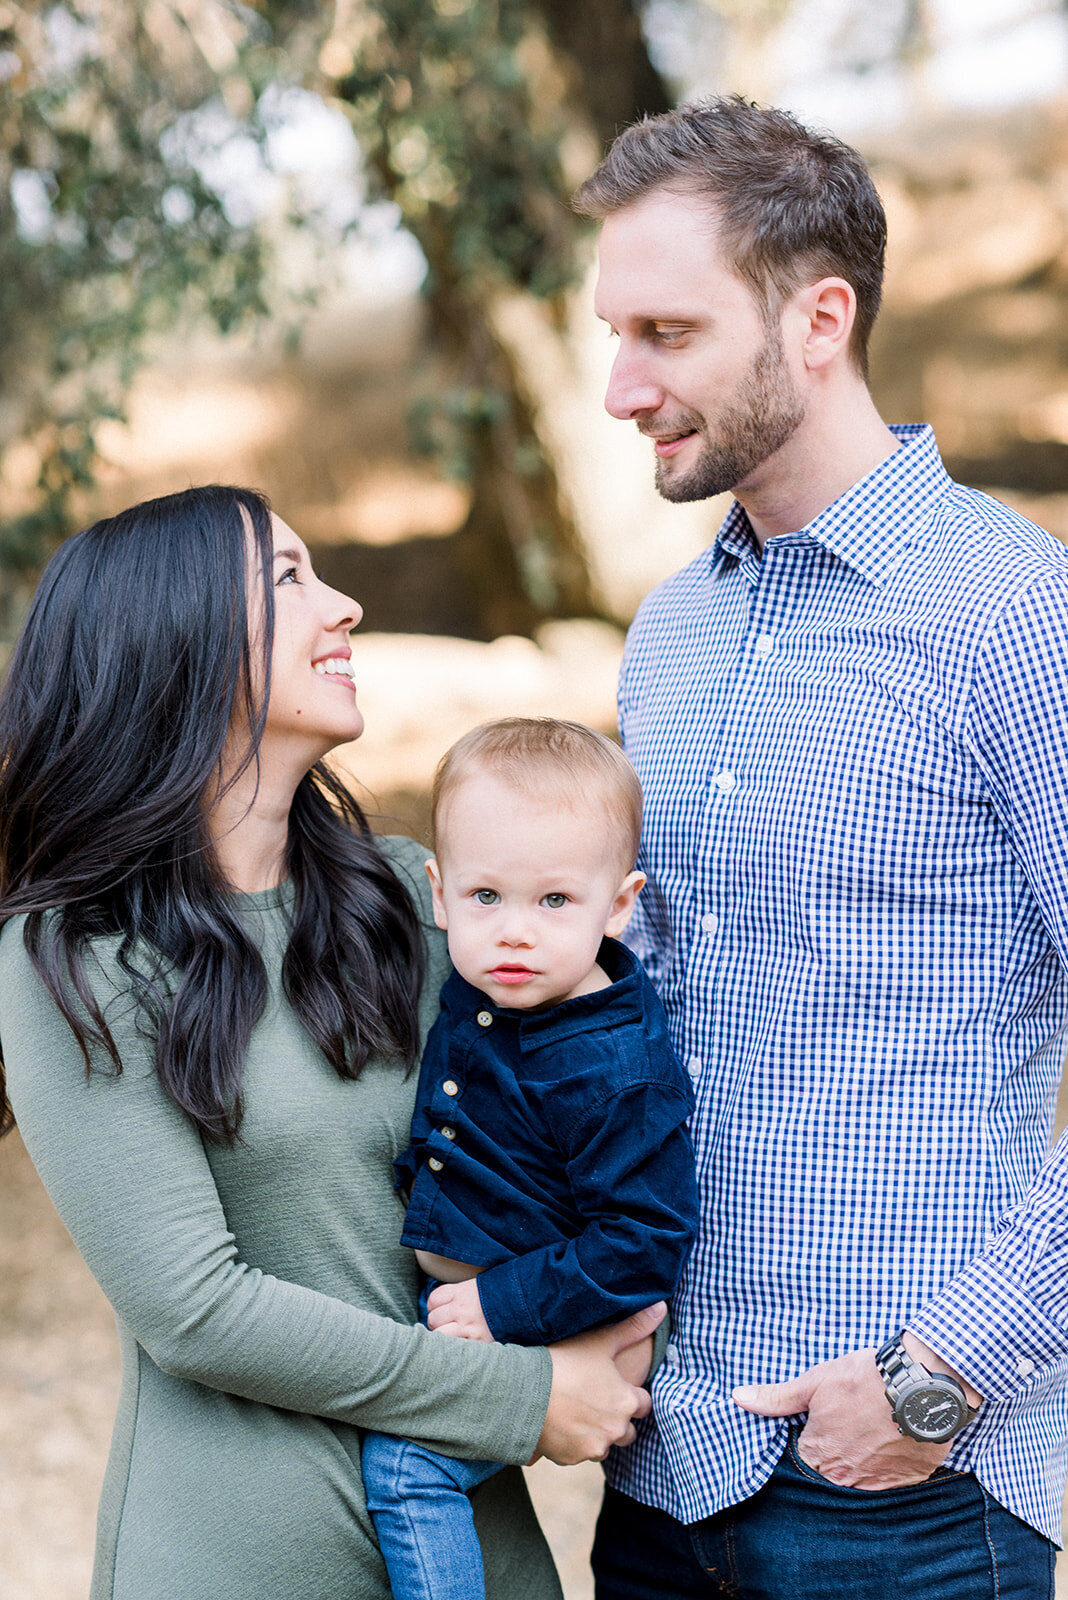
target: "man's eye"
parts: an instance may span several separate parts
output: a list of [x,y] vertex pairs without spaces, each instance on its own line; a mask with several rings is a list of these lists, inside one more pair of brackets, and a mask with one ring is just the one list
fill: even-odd
[[489,889],[482,889],[475,892],[474,897],[478,904],[487,906],[495,904],[499,899],[497,892]]
[[555,892],[546,895],[543,899],[543,903],[550,909],[559,909],[566,905],[568,900],[568,896],[560,892]]

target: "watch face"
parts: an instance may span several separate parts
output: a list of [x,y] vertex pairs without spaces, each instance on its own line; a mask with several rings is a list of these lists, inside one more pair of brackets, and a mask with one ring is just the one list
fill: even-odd
[[961,1427],[967,1418],[967,1407],[952,1387],[930,1383],[918,1388],[903,1398],[898,1409],[898,1423],[908,1435],[924,1441],[939,1442],[951,1438]]

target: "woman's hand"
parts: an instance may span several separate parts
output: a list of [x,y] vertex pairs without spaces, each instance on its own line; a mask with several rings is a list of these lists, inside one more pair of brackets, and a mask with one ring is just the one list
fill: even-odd
[[549,1405],[537,1452],[562,1465],[604,1458],[611,1446],[630,1444],[636,1435],[632,1419],[648,1414],[652,1403],[648,1392],[623,1378],[615,1363],[617,1356],[649,1339],[667,1312],[665,1303],[660,1302],[616,1324],[573,1337],[550,1347],[553,1375]]
[[639,1341],[618,1351],[613,1359],[617,1369],[626,1381],[639,1388],[645,1387],[648,1381],[652,1365],[654,1349],[654,1339],[651,1333]]

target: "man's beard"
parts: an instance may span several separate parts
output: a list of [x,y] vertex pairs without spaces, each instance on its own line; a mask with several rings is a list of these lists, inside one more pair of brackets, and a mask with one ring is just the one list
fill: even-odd
[[[734,399],[717,420],[715,438],[706,437],[695,465],[673,477],[670,462],[657,461],[655,486],[664,499],[676,503],[698,501],[732,490],[789,440],[804,418],[804,407],[787,370],[781,336],[770,333],[739,385]],[[679,428],[689,427],[700,433],[705,427],[704,419],[694,413],[680,418]]]

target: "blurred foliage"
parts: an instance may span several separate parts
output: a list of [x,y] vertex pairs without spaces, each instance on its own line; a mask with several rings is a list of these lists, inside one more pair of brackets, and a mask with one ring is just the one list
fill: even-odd
[[[568,208],[569,192],[598,158],[596,121],[622,122],[668,101],[649,61],[634,0],[587,0],[577,32],[572,8],[550,0],[337,0],[326,33],[315,34],[319,7],[308,8],[305,33],[314,38],[321,89],[345,106],[376,192],[395,203],[427,259],[426,291],[437,336],[453,363],[453,383],[417,408],[416,439],[435,451],[446,470],[471,484],[473,508],[458,545],[465,575],[491,632],[527,631],[546,615],[596,612],[580,540],[543,443],[515,355],[498,336],[492,310],[498,296],[524,292],[544,302],[556,327],[564,326],[564,293],[578,278],[577,225]],[[597,84],[598,118],[586,108],[591,84]],[[295,7],[282,4],[271,14],[292,18]]]
[[221,0],[155,0],[133,7],[124,0],[71,0],[65,5],[0,5],[0,447],[16,442],[37,479],[33,507],[0,529],[0,563],[17,572],[31,569],[67,526],[71,496],[93,482],[100,421],[122,415],[123,400],[149,335],[167,330],[186,312],[204,312],[225,332],[264,310],[263,287],[270,263],[262,232],[228,214],[224,198],[203,176],[204,117],[210,112],[218,129],[262,139],[255,113],[257,94],[276,68],[262,24],[250,28],[250,12]]
[[929,7],[916,0],[581,0],[138,0],[0,0],[0,455],[5,501],[19,512],[0,527],[0,569],[25,580],[91,501],[100,424],[121,414],[132,377],[156,339],[192,317],[207,317],[225,332],[280,310],[278,239],[284,227],[316,220],[291,187],[252,203],[232,174],[271,173],[271,137],[285,94],[299,91],[344,114],[362,151],[366,199],[390,201],[423,251],[432,334],[445,357],[446,379],[413,412],[413,440],[471,488],[471,515],[456,541],[457,560],[488,634],[530,630],[547,615],[597,614],[588,563],[522,374],[530,352],[503,336],[501,309],[516,294],[536,299],[541,315],[521,322],[551,338],[566,331],[566,297],[584,259],[567,196],[620,126],[670,103],[659,69],[685,87],[697,72],[720,87],[774,97],[799,29],[815,29],[825,68],[867,83],[888,61],[911,71],[931,49]]
[[576,29],[572,8],[558,0],[342,0],[328,8],[302,0],[264,0],[254,9],[235,0],[78,0],[16,5],[0,0],[0,444],[8,491],[22,494],[25,511],[0,529],[0,567],[28,574],[62,533],[93,482],[99,424],[117,417],[148,340],[194,314],[208,315],[224,332],[266,312],[272,287],[271,230],[221,183],[219,153],[227,142],[267,147],[264,108],[273,85],[303,83],[344,108],[363,151],[370,198],[392,199],[426,256],[433,327],[454,362],[452,383],[422,408],[421,437],[474,491],[466,560],[496,628],[528,628],[546,613],[594,610],[583,555],[512,354],[494,332],[493,301],[501,293],[532,293],[562,322],[562,294],[576,277],[575,226],[565,203],[573,183],[597,157],[596,134],[667,101],[642,42],[637,0],[588,0],[586,28]]

